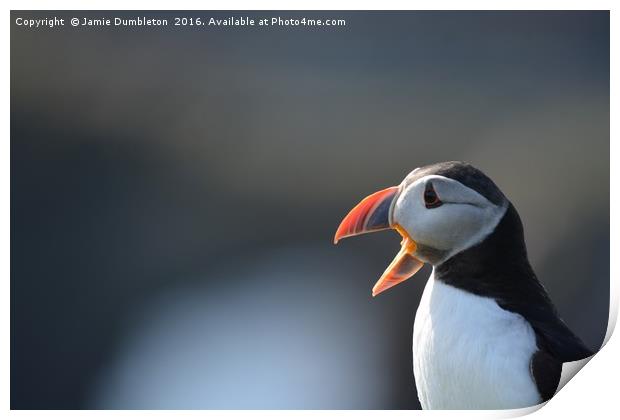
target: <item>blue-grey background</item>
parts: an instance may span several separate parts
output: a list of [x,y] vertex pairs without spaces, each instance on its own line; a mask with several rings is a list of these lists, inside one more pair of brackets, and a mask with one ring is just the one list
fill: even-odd
[[340,220],[364,195],[397,183],[414,167],[442,160],[467,160],[488,173],[514,203],[523,218],[531,262],[570,327],[592,348],[599,348],[607,327],[609,291],[609,12],[259,12],[234,15],[345,18],[346,28],[61,28],[36,30],[15,26],[15,17],[132,16],[231,16],[226,12],[13,12],[11,33],[11,408],[419,408],[411,366],[411,336],[414,314],[430,268],[374,299],[370,288],[399,248],[399,236],[391,231],[348,240],[334,247],[330,241]]

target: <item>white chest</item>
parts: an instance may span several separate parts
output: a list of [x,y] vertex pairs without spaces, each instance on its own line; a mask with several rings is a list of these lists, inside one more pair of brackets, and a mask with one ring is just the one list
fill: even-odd
[[413,364],[418,396],[424,409],[490,409],[517,408],[535,405],[540,402],[540,397],[530,373],[529,367],[531,356],[537,350],[535,335],[529,323],[519,315],[504,310],[492,299],[474,295],[435,280],[433,274],[426,285],[420,305],[416,314],[413,337]]

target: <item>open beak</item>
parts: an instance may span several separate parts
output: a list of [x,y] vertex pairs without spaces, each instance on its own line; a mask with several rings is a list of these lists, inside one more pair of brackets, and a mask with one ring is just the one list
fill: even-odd
[[400,225],[392,222],[391,214],[400,187],[391,187],[372,194],[365,198],[348,213],[339,226],[334,238],[334,244],[343,238],[391,228],[397,230],[403,238],[400,251],[374,286],[372,290],[372,297],[406,280],[415,274],[424,264],[414,256],[417,245]]

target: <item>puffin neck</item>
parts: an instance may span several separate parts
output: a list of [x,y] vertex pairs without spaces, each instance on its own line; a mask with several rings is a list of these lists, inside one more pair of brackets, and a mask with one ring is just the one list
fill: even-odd
[[538,347],[545,349],[557,359],[563,362],[582,359],[593,354],[570,330],[560,318],[544,287],[538,280],[528,261],[521,221],[513,205],[509,204],[507,211],[493,233],[479,244],[456,255],[435,268],[435,280],[477,295],[494,299],[501,308],[521,315],[530,323],[536,332]]
[[480,243],[457,254],[446,261],[435,267],[435,279],[445,283],[478,295],[499,298],[523,286],[527,287],[524,283],[539,283],[529,263],[524,239],[523,228],[519,215],[513,205],[509,203],[507,210],[495,229],[491,234]]

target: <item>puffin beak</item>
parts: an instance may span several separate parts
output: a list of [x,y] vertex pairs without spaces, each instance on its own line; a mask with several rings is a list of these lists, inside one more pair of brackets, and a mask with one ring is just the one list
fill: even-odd
[[348,213],[339,226],[334,238],[334,244],[343,238],[392,228],[399,232],[403,238],[400,251],[374,286],[371,293],[373,297],[386,290],[406,280],[415,274],[424,264],[414,256],[417,246],[406,231],[399,225],[391,221],[391,213],[400,187],[390,187],[372,194],[365,198]]

